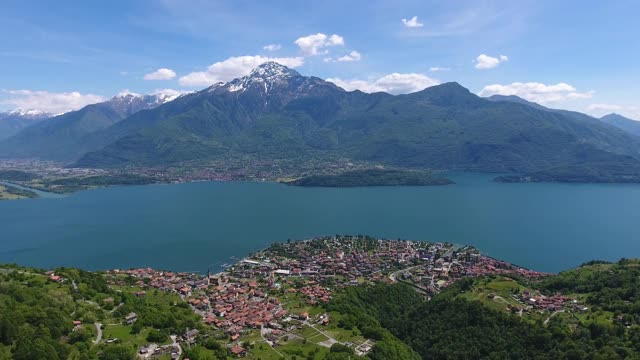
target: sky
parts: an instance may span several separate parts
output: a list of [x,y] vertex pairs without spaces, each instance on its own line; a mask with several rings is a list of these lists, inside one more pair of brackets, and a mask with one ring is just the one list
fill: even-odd
[[105,100],[122,92],[145,93],[172,93],[198,90],[218,81],[225,82],[245,74],[262,62],[273,60],[293,68],[304,75],[312,75],[332,81],[348,90],[384,91],[396,94],[417,91],[443,82],[456,81],[478,95],[517,95],[553,108],[571,109],[599,116],[613,112],[640,120],[640,24],[640,1],[613,0],[604,2],[564,0],[543,1],[427,1],[243,1],[165,0],[57,1],[3,0],[0,4],[0,87],[0,110],[31,109],[60,113]]

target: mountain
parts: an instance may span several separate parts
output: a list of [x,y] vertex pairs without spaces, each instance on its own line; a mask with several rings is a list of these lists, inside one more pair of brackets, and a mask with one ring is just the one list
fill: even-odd
[[530,106],[535,108],[539,110],[548,111],[554,111],[554,110],[541,105],[537,103],[526,100],[515,95],[501,95],[497,94],[484,98],[490,101],[499,102],[508,102],[517,103]]
[[367,94],[359,91],[348,92],[319,78],[302,76],[295,71],[274,63],[265,63],[248,75],[225,84],[217,84],[149,111],[140,112],[98,134],[105,147],[82,157],[74,166],[88,167],[141,166],[175,164],[186,161],[228,159],[236,155],[258,159],[298,159],[302,161],[332,155],[405,167],[517,172],[533,171],[585,161],[584,156],[593,152],[627,155],[634,159],[640,155],[640,140],[587,115],[563,110],[553,110],[512,101],[493,101],[478,97],[457,83],[446,83],[411,94],[394,96],[386,93]]
[[6,158],[39,158],[62,161],[73,161],[88,151],[94,150],[96,145],[91,142],[86,136],[107,128],[139,111],[153,108],[163,104],[173,99],[174,95],[141,95],[129,93],[122,93],[105,102],[89,105],[79,110],[66,113],[51,118],[46,121],[36,123],[23,129],[0,143],[0,154]]
[[214,162],[229,164],[236,162],[284,160],[295,163],[321,162],[329,158],[343,158],[408,168],[452,169],[497,172],[531,172],[575,164],[588,164],[591,158],[608,165],[635,163],[640,156],[640,139],[590,116],[576,112],[549,109],[514,97],[481,98],[457,83],[445,83],[410,94],[394,96],[386,93],[350,92],[317,77],[308,77],[271,61],[261,65],[245,76],[226,83],[218,83],[200,91],[184,95],[158,106],[145,105],[148,110],[117,112],[103,102],[66,115],[69,120],[53,119],[54,129],[38,126],[27,129],[0,145],[0,149],[13,154],[49,157],[74,163],[70,166],[89,167],[156,166]]
[[606,123],[621,129],[631,134],[636,136],[640,136],[640,121],[630,119],[625,117],[618,114],[613,113],[604,116],[599,119],[605,123]]
[[0,113],[0,140],[6,139],[17,133],[24,128],[54,116],[54,115],[42,111],[30,110],[24,111],[20,110],[6,112]]

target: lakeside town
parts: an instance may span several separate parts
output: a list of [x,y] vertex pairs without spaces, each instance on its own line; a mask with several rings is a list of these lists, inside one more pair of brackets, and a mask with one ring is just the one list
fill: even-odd
[[[340,330],[331,314],[324,309],[334,293],[345,287],[370,284],[403,282],[412,286],[428,300],[458,280],[469,277],[485,277],[493,275],[507,275],[529,280],[537,280],[551,275],[527,269],[483,255],[474,247],[416,241],[385,240],[362,236],[331,236],[306,240],[274,244],[239,261],[221,272],[204,274],[164,271],[150,269],[111,270],[107,273],[109,285],[122,286],[129,284],[141,289],[134,294],[143,298],[147,291],[155,290],[178,294],[203,321],[217,331],[217,339],[223,339],[232,355],[241,357],[247,355],[253,345],[262,344],[278,354],[278,348],[292,340],[310,338],[317,345],[328,348],[337,343],[352,348],[356,355],[365,356],[376,343],[362,337],[337,336]],[[526,291],[509,299],[522,305],[510,307],[511,310],[548,313],[581,308],[575,299],[560,295],[548,296]],[[140,346],[139,356],[145,358],[175,345],[170,344],[163,347]],[[198,330],[188,329],[178,338],[187,344],[193,343],[198,336]],[[135,314],[129,314],[128,322],[135,318]],[[133,278],[133,284],[125,278]]]
[[157,167],[128,167],[119,169],[80,168],[70,167],[58,162],[34,159],[0,159],[0,174],[4,172],[21,172],[29,174],[35,180],[0,179],[5,181],[9,180],[23,186],[33,186],[46,181],[65,179],[74,179],[98,176],[130,176],[143,177],[158,183],[181,183],[203,181],[275,181],[301,177],[313,174],[336,174],[354,170],[369,169],[380,165],[376,163],[359,161],[343,158],[320,158],[302,163],[291,159],[256,159],[239,156],[231,156],[222,160],[196,161]]

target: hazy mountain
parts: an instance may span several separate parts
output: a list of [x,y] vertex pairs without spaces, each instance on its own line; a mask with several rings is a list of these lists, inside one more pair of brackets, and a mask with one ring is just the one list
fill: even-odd
[[302,76],[295,71],[274,63],[265,63],[246,76],[181,98],[152,110],[140,112],[98,134],[101,142],[108,143],[102,150],[89,153],[76,162],[78,166],[158,165],[197,159],[219,159],[232,154],[266,158],[292,158],[307,159],[328,154],[409,167],[449,168],[488,171],[531,171],[586,161],[591,153],[605,153],[629,155],[634,158],[640,155],[639,139],[587,115],[563,110],[553,110],[519,101],[499,101],[480,98],[456,83],[446,83],[411,94],[394,96],[384,93],[366,94],[359,91],[349,92],[319,78]]
[[0,113],[0,140],[5,139],[17,133],[24,128],[49,118],[54,115],[45,112],[32,110],[25,111],[19,110],[6,112]]
[[537,103],[526,100],[515,95],[501,95],[497,94],[484,98],[490,101],[499,102],[509,102],[522,104],[530,106],[540,110],[553,111],[553,109],[548,108]]
[[40,158],[63,161],[73,161],[88,151],[96,149],[97,144],[93,144],[86,136],[107,128],[127,117],[139,111],[156,107],[165,103],[174,97],[166,95],[142,95],[125,93],[116,96],[106,102],[89,105],[79,110],[62,114],[24,128],[0,143],[0,156],[7,158]]
[[618,114],[613,113],[604,116],[599,119],[606,123],[621,129],[627,132],[636,136],[640,136],[640,121],[633,120],[625,117]]

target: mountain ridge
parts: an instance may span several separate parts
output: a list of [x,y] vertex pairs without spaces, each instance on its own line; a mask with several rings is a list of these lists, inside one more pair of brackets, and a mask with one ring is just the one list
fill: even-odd
[[53,114],[35,110],[22,110],[18,109],[18,110],[9,111],[0,113],[0,141],[16,134],[25,128],[54,116]]
[[531,172],[575,164],[588,164],[591,155],[600,162],[604,156],[612,162],[635,163],[640,156],[640,139],[588,115],[564,110],[549,109],[514,97],[481,98],[455,82],[440,84],[411,94],[397,95],[345,90],[332,83],[313,76],[303,76],[296,71],[275,63],[264,63],[245,76],[179,97],[163,104],[139,111],[82,135],[82,139],[60,147],[71,166],[108,168],[131,167],[178,166],[188,163],[231,162],[235,159],[318,161],[328,156],[409,168],[449,169],[490,172]]
[[621,129],[631,134],[636,136],[640,136],[640,121],[634,120],[615,113],[611,113],[600,118],[601,121]]
[[46,120],[25,128],[0,143],[0,151],[4,157],[29,158],[41,158],[65,161],[71,161],[85,153],[85,149],[91,149],[90,143],[85,137],[95,132],[109,127],[137,112],[159,106],[174,99],[172,95],[161,94],[151,95],[141,95],[127,92],[123,92],[102,103],[91,104],[77,110],[50,117]]

